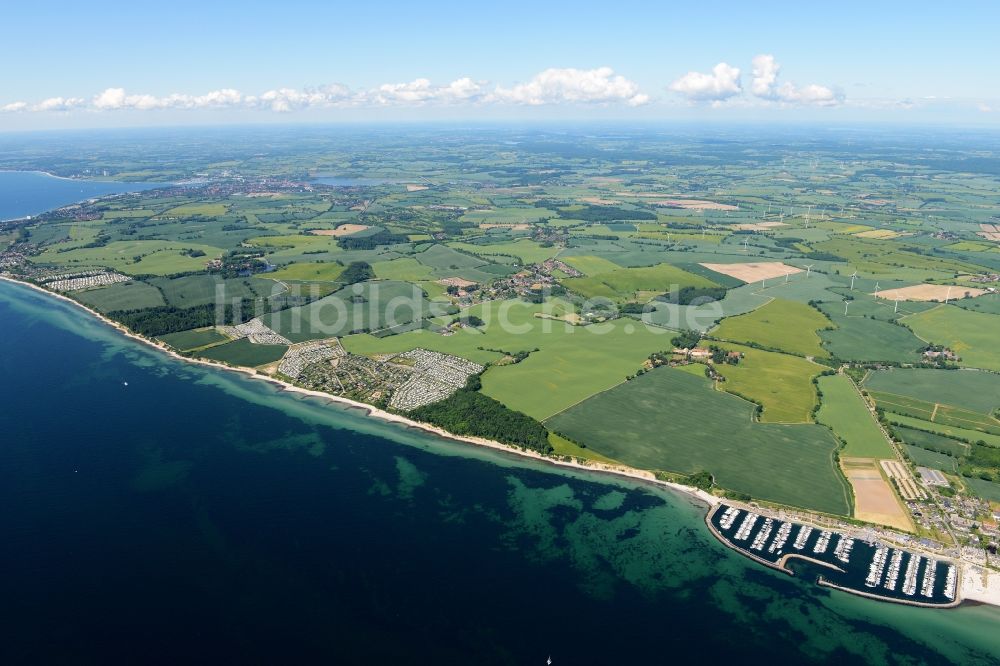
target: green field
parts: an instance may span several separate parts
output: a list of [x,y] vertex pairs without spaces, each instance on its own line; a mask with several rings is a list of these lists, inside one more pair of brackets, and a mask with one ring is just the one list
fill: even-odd
[[321,263],[291,263],[269,274],[268,277],[277,280],[312,281],[336,281],[345,268],[341,265],[333,262],[325,262]]
[[[99,247],[82,247],[61,252],[54,250],[48,250],[40,254],[37,261],[46,262],[55,262],[68,268],[101,266],[111,268],[130,275],[154,274],[161,275],[204,270],[208,260],[222,254],[223,250],[211,246],[180,241],[173,242],[158,240],[139,240],[137,241],[115,241]],[[204,252],[204,256],[192,257],[181,254],[185,250],[197,250]]]
[[948,305],[942,305],[931,310],[908,317],[905,321],[919,337],[930,342],[945,345],[957,353],[962,359],[962,365],[1000,371],[1000,347],[997,343],[997,332],[1000,328],[1000,315],[979,313]]
[[213,329],[198,329],[164,335],[157,338],[161,341],[180,351],[185,351],[224,341],[227,337]]
[[893,394],[873,391],[869,391],[870,396],[875,400],[879,407],[887,411],[926,420],[938,424],[954,426],[993,434],[1000,435],[1000,421],[987,415],[943,404],[922,401],[915,398]]
[[246,338],[209,348],[195,355],[201,358],[219,361],[239,366],[254,367],[274,362],[281,359],[288,347],[284,345],[266,345],[252,344]]
[[386,261],[376,262],[372,264],[376,277],[380,279],[406,281],[418,281],[429,280],[433,278],[433,269],[410,257],[404,257]]
[[876,361],[910,363],[918,361],[920,356],[919,351],[926,344],[905,327],[853,313],[848,316],[843,316],[843,306],[837,302],[828,315],[837,328],[833,330],[820,330],[819,334],[824,343],[824,348],[836,358],[848,361]]
[[949,454],[955,457],[965,455],[969,450],[969,445],[954,439],[945,436],[908,427],[892,426],[897,436],[903,440],[906,444],[932,451]]
[[911,397],[928,402],[944,403],[988,415],[1000,407],[1000,375],[987,372],[926,369],[896,369],[872,372],[866,378],[864,387],[873,391],[882,392]]
[[654,266],[639,268],[620,268],[586,277],[562,279],[561,285],[587,299],[604,298],[616,301],[635,300],[643,296],[638,292],[654,292],[659,295],[681,287],[711,287],[719,285],[703,277],[686,271],[670,264],[659,264]]
[[760,499],[844,515],[850,511],[849,490],[834,461],[837,441],[823,426],[762,424],[752,421],[753,405],[738,398],[712,390],[709,381],[671,368],[659,368],[627,383],[593,397],[545,422],[547,426],[609,457],[640,468],[665,470],[689,474],[705,469],[713,474],[718,484]]
[[724,319],[710,334],[715,338],[737,342],[752,342],[763,346],[806,356],[827,357],[829,353],[820,346],[820,338],[816,331],[830,325],[829,321],[821,314],[806,304],[780,299],[776,299],[749,313]]
[[423,298],[421,289],[409,283],[392,281],[375,281],[352,285],[307,305],[295,307],[265,316],[264,323],[293,342],[346,335],[359,330],[378,330],[391,324],[396,325],[422,318],[428,313],[428,302]]
[[1000,436],[969,429],[938,423],[934,423],[915,417],[890,413],[885,416],[890,423],[896,424],[917,429],[927,430],[950,437],[965,439],[974,442],[981,440],[992,446],[1000,448]]
[[75,293],[72,297],[104,313],[120,310],[128,310],[155,307],[166,305],[160,291],[151,285],[137,281],[132,281],[112,285],[105,287]]
[[670,348],[670,333],[662,329],[649,328],[624,320],[582,327],[536,318],[533,313],[542,311],[543,306],[517,302],[492,302],[471,307],[467,313],[481,317],[487,323],[482,331],[465,329],[447,337],[423,329],[383,338],[366,335],[350,335],[342,341],[349,352],[367,355],[400,352],[419,347],[445,352],[483,363],[498,359],[500,355],[487,349],[501,349],[509,352],[539,350],[518,364],[492,367],[483,375],[483,392],[511,407],[540,419],[549,416],[621,381],[629,374],[634,373],[650,353]]
[[818,381],[822,394],[821,407],[817,415],[817,421],[828,426],[848,443],[840,454],[846,457],[883,458],[895,458],[895,452],[852,382],[846,375],[822,376]]
[[570,256],[560,257],[560,260],[583,273],[587,276],[592,276],[617,270],[623,267],[602,257],[585,255],[579,256]]
[[816,392],[812,380],[823,368],[800,357],[750,348],[737,345],[725,344],[724,349],[743,352],[745,356],[738,365],[719,364],[716,369],[727,379],[717,385],[719,389],[739,395],[762,405],[764,409],[759,420],[771,423],[811,423],[810,413],[817,401]]
[[974,495],[993,502],[1000,502],[1000,483],[991,482],[976,478],[963,478],[962,481],[970,490]]
[[168,304],[175,307],[186,308],[215,303],[220,296],[223,302],[231,303],[234,299],[253,298],[257,295],[251,278],[237,278],[225,280],[215,276],[202,274],[172,278],[154,278],[149,282],[159,288]]
[[474,244],[470,243],[449,243],[451,247],[485,257],[495,259],[497,255],[510,255],[518,258],[521,264],[540,263],[554,256],[560,251],[557,246],[543,247],[536,242],[528,239],[523,239],[514,242]]
[[945,472],[953,474],[957,472],[958,462],[955,458],[947,455],[918,447],[909,445],[904,445],[903,447],[906,454],[915,465],[941,470]]

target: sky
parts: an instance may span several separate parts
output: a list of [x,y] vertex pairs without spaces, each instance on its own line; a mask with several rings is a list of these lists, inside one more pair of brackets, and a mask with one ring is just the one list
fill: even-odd
[[581,120],[767,122],[871,122],[1000,126],[1000,38],[1000,3],[959,1],[922,6],[911,2],[630,2],[381,2],[187,2],[94,2],[18,2],[5,5],[0,32],[0,131],[71,128],[263,123],[485,120]]

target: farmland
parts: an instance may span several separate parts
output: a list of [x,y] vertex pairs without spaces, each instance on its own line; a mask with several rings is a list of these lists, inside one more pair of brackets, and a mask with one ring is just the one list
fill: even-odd
[[749,494],[754,497],[845,515],[849,509],[846,485],[832,461],[837,442],[824,427],[813,425],[772,425],[755,423],[752,418],[753,406],[738,398],[713,391],[707,380],[667,368],[656,370],[586,401],[547,421],[546,425],[604,455],[637,466],[690,474],[702,470],[711,472],[721,486]]
[[1000,375],[986,372],[968,371],[944,371],[929,369],[896,369],[871,373],[865,381],[864,387],[873,391],[911,397],[926,402],[946,403],[984,414],[989,414],[1000,407]]
[[711,333],[714,338],[737,342],[751,342],[767,347],[805,356],[827,357],[829,353],[820,346],[821,341],[817,331],[831,324],[824,316],[805,304],[780,299],[776,299],[749,313],[724,319]]
[[745,355],[738,365],[724,365],[717,370],[725,377],[725,381],[718,384],[718,388],[758,403],[763,407],[759,420],[766,423],[811,423],[811,412],[817,401],[816,392],[811,380],[822,371],[822,367],[800,357],[727,344],[722,347],[729,351],[736,351]]
[[[403,413],[415,410],[459,428],[476,418],[463,409],[483,409],[501,422],[512,414],[556,454],[606,460],[671,474],[712,471],[720,488],[779,503],[846,515],[851,508],[845,473],[869,492],[855,508],[888,524],[910,526],[907,517],[888,506],[886,473],[870,462],[895,456],[849,379],[869,376],[864,386],[912,459],[953,469],[964,479],[994,474],[977,440],[1000,447],[1000,374],[951,368],[1000,369],[998,283],[1000,256],[979,225],[992,225],[1000,176],[944,166],[923,139],[886,148],[868,138],[775,140],[750,132],[733,142],[708,141],[688,134],[638,132],[598,137],[533,129],[518,137],[493,129],[457,134],[433,129],[421,138],[386,132],[311,133],[307,141],[287,137],[248,148],[187,146],[184,159],[161,163],[135,151],[95,146],[95,156],[64,156],[41,165],[11,154],[12,165],[80,177],[79,169],[129,164],[108,176],[163,181],[165,187],[81,203],[0,229],[0,260],[16,277],[52,288],[83,285],[64,294],[184,353],[231,363]],[[432,391],[413,378],[412,361],[423,358],[435,369],[464,368]],[[689,340],[688,328],[705,334],[690,357],[672,352],[674,336]],[[887,297],[937,298],[982,294],[942,304]],[[297,346],[281,372],[276,363],[288,342]],[[714,355],[711,347],[741,353],[741,358]],[[288,150],[265,154],[260,146],[281,144]],[[351,176],[313,179],[308,175],[342,172]]]
[[920,338],[940,344],[946,345],[960,355],[965,366],[1000,371],[1000,346],[996,345],[997,316],[963,309],[950,305],[942,305],[936,308],[906,318],[906,322]]
[[842,452],[843,456],[863,458],[894,458],[895,453],[850,379],[845,375],[823,376],[819,380],[819,388],[822,393],[821,407],[817,415],[817,421],[830,427],[832,431],[845,440],[846,444]]

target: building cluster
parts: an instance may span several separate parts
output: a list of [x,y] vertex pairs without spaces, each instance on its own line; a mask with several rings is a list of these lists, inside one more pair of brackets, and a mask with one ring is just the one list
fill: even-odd
[[265,325],[260,318],[254,318],[247,322],[233,326],[222,326],[218,327],[219,331],[231,338],[235,340],[246,338],[253,344],[290,345],[290,341]]
[[412,368],[388,362],[383,359],[372,359],[364,356],[345,354],[341,356],[335,356],[325,361],[311,363],[303,367],[298,376],[299,383],[313,390],[321,391],[380,406],[386,404],[389,396],[400,386],[410,379],[413,372]]
[[346,352],[340,344],[339,340],[335,339],[331,341],[320,340],[301,343],[290,346],[283,357],[279,365],[278,370],[281,374],[298,380],[306,367],[318,363],[345,356]]
[[133,278],[118,273],[101,271],[93,271],[55,276],[44,283],[47,288],[62,292],[75,291],[106,286],[129,281]]
[[483,366],[461,358],[424,349],[415,349],[393,358],[393,362],[409,366],[413,371],[411,377],[393,393],[389,406],[395,409],[406,411],[444,399],[466,384],[471,376],[483,371]]

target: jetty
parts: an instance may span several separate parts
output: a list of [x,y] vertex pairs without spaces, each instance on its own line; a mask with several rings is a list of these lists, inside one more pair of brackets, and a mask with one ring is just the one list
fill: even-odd
[[896,603],[937,608],[949,608],[959,604],[959,568],[953,563],[926,557],[920,554],[874,541],[859,539],[832,529],[815,529],[810,526],[764,515],[760,511],[719,503],[707,514],[706,522],[711,532],[728,547],[761,564],[790,575],[795,575],[789,564],[793,559],[823,568],[816,581],[819,585],[874,599]]

